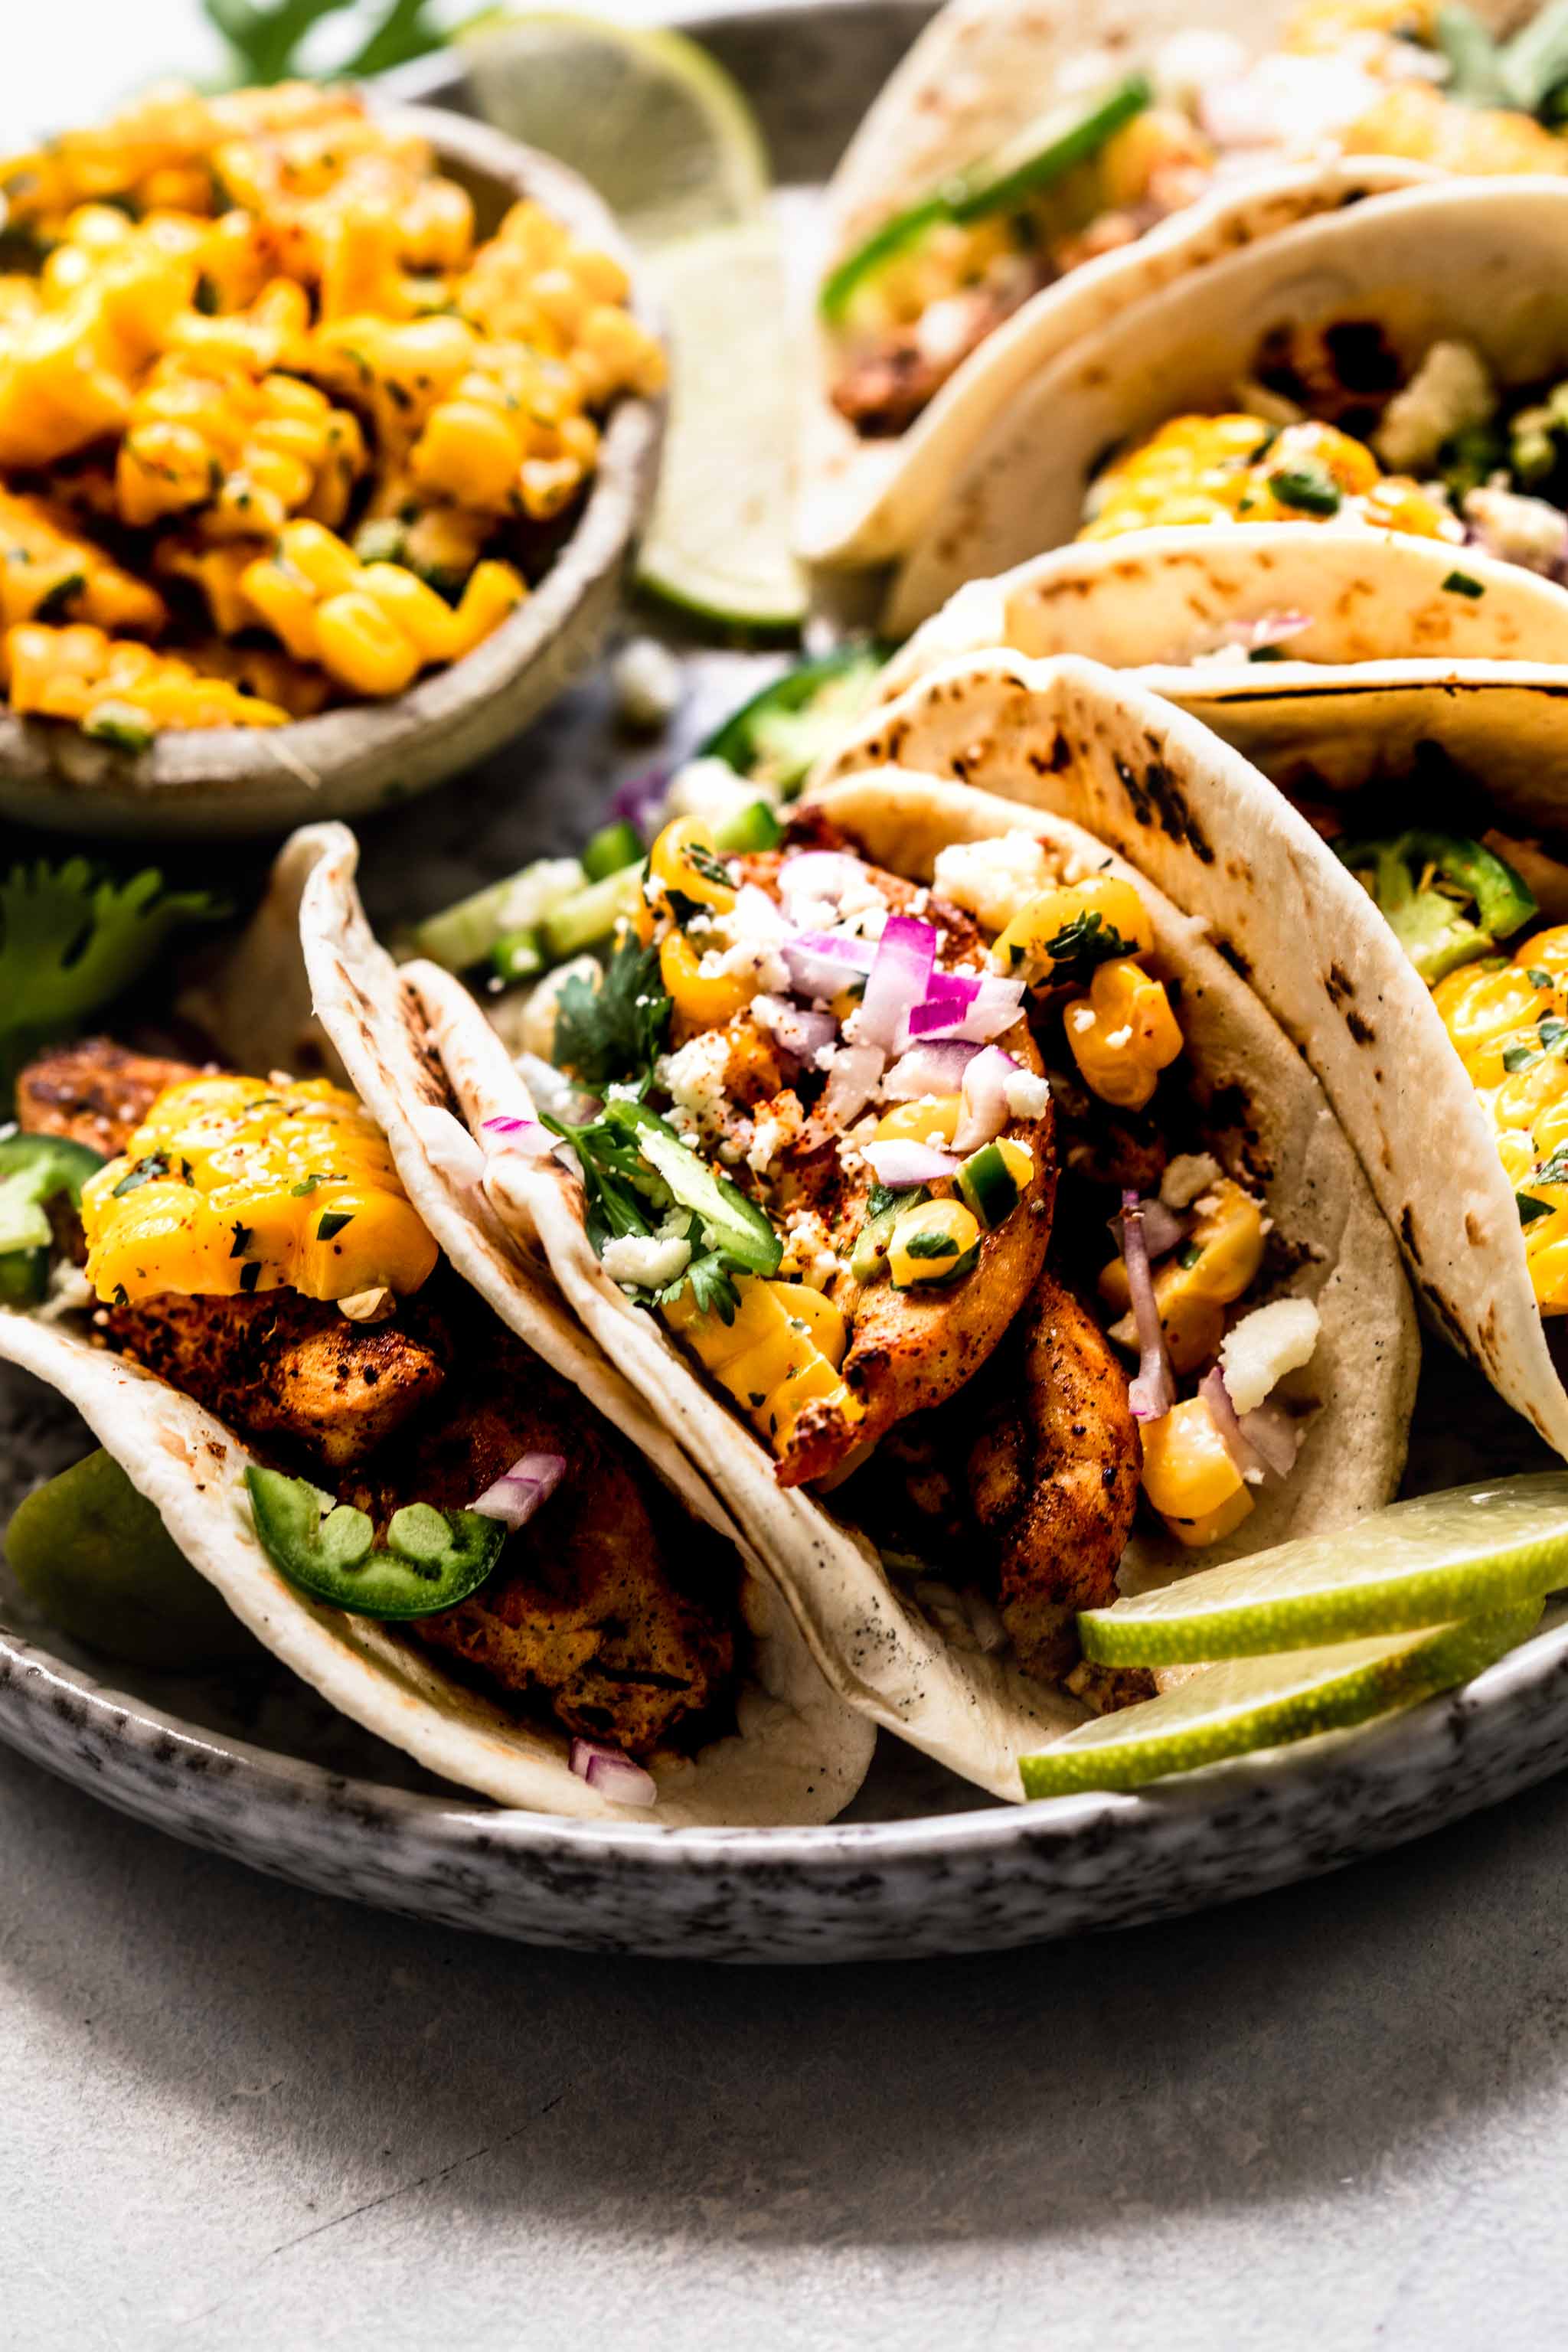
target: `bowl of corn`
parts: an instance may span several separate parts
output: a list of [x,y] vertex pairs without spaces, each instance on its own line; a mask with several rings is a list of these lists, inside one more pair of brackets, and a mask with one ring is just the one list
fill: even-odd
[[177,85],[152,90],[100,130],[68,132],[0,168],[0,815],[98,835],[260,833],[317,816],[357,814],[436,783],[494,750],[534,717],[596,652],[657,476],[666,358],[630,257],[602,203],[574,173],[479,125],[429,109],[374,110],[351,88],[290,84],[210,98]]

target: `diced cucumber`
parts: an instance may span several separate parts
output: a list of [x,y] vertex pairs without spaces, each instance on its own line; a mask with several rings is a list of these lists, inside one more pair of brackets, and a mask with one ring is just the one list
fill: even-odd
[[717,848],[725,855],[742,855],[771,850],[778,846],[784,836],[784,829],[771,803],[759,798],[717,828],[714,836]]
[[959,1194],[984,1228],[994,1229],[1003,1223],[1019,1203],[1019,1187],[996,1141],[984,1144],[959,1166],[955,1180]]
[[1132,73],[1093,98],[1068,100],[1031,123],[995,155],[978,161],[881,226],[832,271],[819,292],[819,310],[828,324],[842,325],[856,293],[887,264],[905,253],[938,224],[949,221],[964,224],[1022,205],[1080,164],[1091,160],[1121,128],[1152,103],[1152,86],[1142,73]]
[[781,800],[794,795],[832,737],[868,709],[889,650],[874,644],[856,644],[795,666],[752,698],[701,745],[699,757],[720,759],[742,777],[753,779]]
[[618,819],[595,832],[583,850],[581,861],[584,876],[589,882],[596,882],[640,862],[644,854],[644,844],[635,826],[626,819]]
[[502,934],[492,948],[489,958],[492,972],[504,983],[512,983],[533,978],[543,970],[544,957],[542,939],[538,926],[524,926]]
[[606,940],[619,921],[635,915],[642,902],[642,865],[627,866],[571,894],[545,914],[540,928],[547,961],[557,963]]
[[585,877],[578,859],[538,859],[516,874],[483,888],[416,926],[409,938],[414,950],[454,971],[462,971],[487,961],[500,939],[523,928],[538,926],[552,908],[580,892]]

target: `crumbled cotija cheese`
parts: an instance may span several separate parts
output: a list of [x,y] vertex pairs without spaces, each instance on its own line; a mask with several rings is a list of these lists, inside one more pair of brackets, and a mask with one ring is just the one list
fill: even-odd
[[999,933],[1026,902],[1048,885],[1045,847],[1034,835],[1018,830],[976,842],[953,844],[940,852],[934,864],[933,885],[943,898],[973,914],[983,927]]

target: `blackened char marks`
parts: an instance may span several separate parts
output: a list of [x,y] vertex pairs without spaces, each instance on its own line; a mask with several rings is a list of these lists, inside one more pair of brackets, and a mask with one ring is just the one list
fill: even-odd
[[1118,775],[1130,800],[1137,824],[1146,828],[1157,823],[1168,836],[1187,845],[1201,864],[1214,864],[1215,854],[1170,769],[1160,759],[1151,759],[1140,774],[1130,763],[1119,759],[1115,762]]

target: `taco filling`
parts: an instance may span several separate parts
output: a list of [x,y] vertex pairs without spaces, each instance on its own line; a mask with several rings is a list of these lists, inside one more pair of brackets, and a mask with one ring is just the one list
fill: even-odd
[[1461,174],[1562,173],[1567,168],[1561,45],[1539,38],[1545,18],[1500,49],[1467,9],[1416,0],[1308,0],[1290,21],[1279,51],[1250,61],[1240,42],[1209,31],[1177,34],[1143,71],[1115,78],[1109,54],[1064,60],[1057,77],[1068,96],[998,153],[973,161],[875,228],[826,278],[819,304],[837,352],[832,402],[860,436],[877,439],[902,435],[973,352],[1028,299],[1085,262],[1129,246],[1205,195],[1266,166],[1335,153],[1395,156]]
[[0,1144],[0,1289],[9,1306],[89,1318],[99,1339],[218,1415],[257,1457],[247,1481],[257,1535],[279,1573],[314,1600],[397,1623],[521,1715],[551,1721],[574,1738],[574,1769],[696,1746],[732,1717],[740,1620],[718,1562],[637,1453],[447,1265],[398,1177],[386,1140],[353,1096],[325,1080],[253,1076],[146,1056],[97,1037],[47,1052],[20,1073],[17,1132]]
[[[1411,534],[1475,550],[1562,583],[1568,572],[1568,380],[1504,388],[1474,346],[1459,341],[1434,341],[1413,367],[1402,361],[1374,320],[1350,319],[1328,326],[1274,330],[1263,341],[1232,413],[1178,415],[1110,462],[1089,487],[1079,540],[1100,541],[1147,528],[1299,522]],[[1282,614],[1273,626],[1254,631],[1247,653],[1276,655],[1309,619]],[[1458,561],[1447,583],[1452,593],[1479,597],[1485,591]]]
[[639,903],[602,970],[576,968],[536,993],[553,1070],[524,1061],[541,1112],[532,1132],[486,1136],[492,1148],[569,1157],[582,1171],[588,1235],[607,1275],[662,1325],[773,1455],[778,1483],[828,1493],[929,1609],[964,1618],[969,1646],[1010,1643],[1025,1669],[1053,1677],[1073,1664],[1075,1610],[1109,1597],[1138,1519],[1193,1548],[1218,1542],[1247,1517],[1262,1482],[1289,1478],[1304,1423],[1272,1392],[1314,1353],[1318,1308],[1286,1293],[1293,1265],[1226,1114],[1185,1055],[1179,986],[1165,974],[1136,885],[1022,832],[943,850],[929,890],[869,864],[808,808],[780,849],[726,858],[697,819],[668,823],[650,850]]

